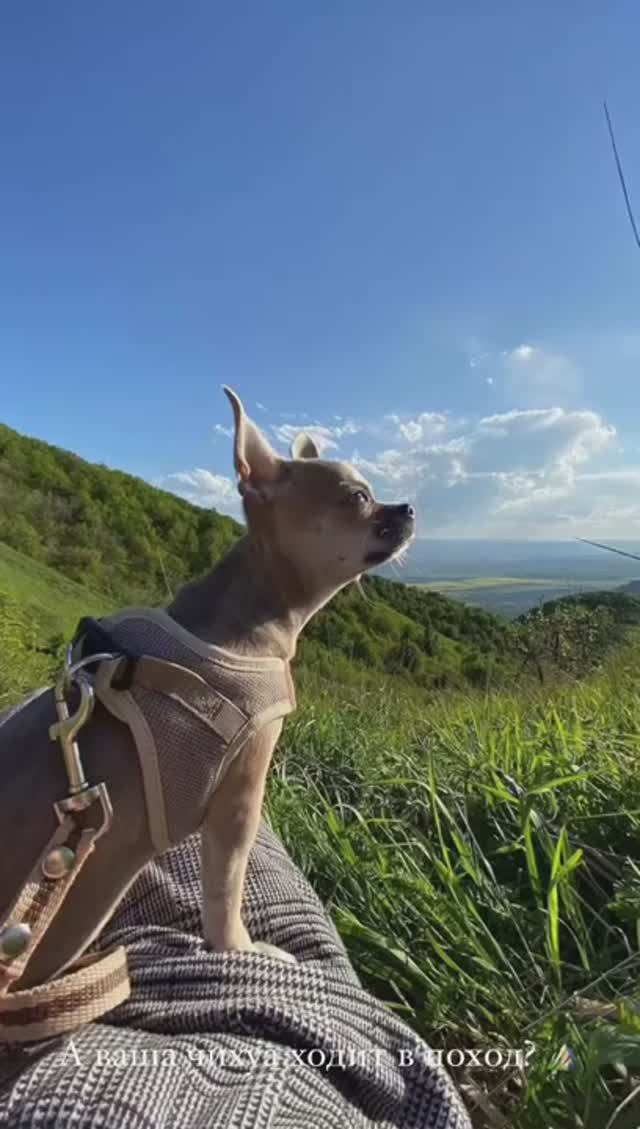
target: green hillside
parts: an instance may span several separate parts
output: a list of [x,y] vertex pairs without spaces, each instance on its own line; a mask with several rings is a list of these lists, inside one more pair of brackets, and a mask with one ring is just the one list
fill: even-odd
[[[128,604],[167,604],[184,581],[205,573],[243,533],[243,527],[230,518],[192,504],[123,472],[84,461],[79,456],[0,426],[0,598],[23,620],[31,638],[38,640],[39,653],[57,654],[82,614],[101,614]],[[430,590],[367,575],[360,584],[343,591],[307,626],[300,646],[298,668],[362,684],[372,675],[386,674],[418,690],[473,688],[498,690],[519,681],[585,673],[595,667],[619,638],[619,628],[633,623],[637,600],[624,594],[590,593],[573,600],[571,619],[567,601],[549,601],[543,617],[553,613],[553,622],[543,624],[536,616],[522,617],[516,625]]]
[[38,623],[47,639],[55,635],[69,636],[81,617],[88,614],[98,616],[106,614],[113,604],[106,595],[70,579],[47,565],[33,559],[18,551],[0,543],[0,591],[10,596]]
[[243,531],[231,518],[192,505],[133,476],[82,460],[76,455],[20,434],[0,424],[0,542],[98,592],[104,592],[113,604],[166,601],[180,583],[206,570],[212,560],[224,553]]
[[358,666],[399,676],[425,688],[440,688],[473,684],[484,685],[488,677],[506,679],[513,671],[513,657],[506,648],[507,626],[491,615],[441,596],[377,577],[365,577],[360,585],[340,593],[325,610],[312,621],[305,630],[305,638],[321,643],[333,656],[337,650]]
[[[86,462],[75,455],[0,425],[0,590],[34,615],[43,634],[69,633],[78,617],[93,609],[100,613],[132,603],[166,604],[182,582],[205,572],[243,532],[241,525],[227,517],[193,505],[132,476]],[[373,671],[395,675],[424,688],[484,683],[488,677],[507,676],[513,665],[503,646],[505,626],[489,614],[438,595],[378,578],[366,577],[361,587],[344,592],[307,627],[300,658],[328,668],[335,664],[337,651],[342,657],[344,674]]]

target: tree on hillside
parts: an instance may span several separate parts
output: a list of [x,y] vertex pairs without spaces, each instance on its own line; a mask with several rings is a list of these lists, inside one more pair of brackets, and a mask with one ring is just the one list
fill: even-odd
[[610,647],[620,639],[621,632],[610,610],[600,606],[592,608],[576,602],[559,602],[549,609],[537,609],[511,626],[510,646],[521,659],[521,672],[532,667],[542,685],[545,681],[545,671],[550,665],[576,677],[582,676],[599,666]]

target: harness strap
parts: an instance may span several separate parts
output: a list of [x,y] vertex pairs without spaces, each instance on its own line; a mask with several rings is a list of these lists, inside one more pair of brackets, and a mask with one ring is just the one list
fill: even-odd
[[72,814],[64,818],[47,844],[26,882],[21,888],[0,933],[0,1041],[12,1043],[39,1040],[68,1032],[96,1019],[129,997],[130,990],[125,949],[121,946],[102,954],[90,955],[75,963],[65,975],[33,988],[10,992],[11,987],[23,974],[36,949],[55,918],[71,887],[94,848],[99,829],[79,826]]
[[[82,653],[86,655],[96,655],[101,651],[111,651],[119,653],[126,661],[123,667],[119,684],[113,688],[125,690],[130,688],[139,658],[124,648],[115,644],[112,637],[99,620],[89,617],[83,617],[79,622],[72,640],[73,648],[80,642]],[[87,669],[93,673],[96,668],[97,664],[88,664]]]
[[[95,686],[96,695],[108,711],[128,726],[136,747],[144,791],[147,820],[151,841],[157,853],[162,853],[171,846],[167,824],[164,794],[154,739],[144,714],[128,691],[114,690],[111,685],[123,660],[118,658],[101,662],[97,672]],[[159,671],[149,667],[147,659],[139,659],[136,668],[136,681],[146,688],[153,688],[153,674]]]
[[[169,834],[166,815],[164,791],[161,778],[156,744],[145,714],[129,691],[115,688],[128,658],[118,657],[100,662],[95,681],[96,696],[111,713],[128,726],[135,742],[142,776],[149,833],[156,852],[160,854],[173,845]],[[175,701],[224,740],[229,746],[247,727],[247,719],[241,710],[213,690],[201,675],[178,664],[143,655],[138,658],[132,675],[133,685],[164,694]],[[212,699],[216,705],[212,710]]]

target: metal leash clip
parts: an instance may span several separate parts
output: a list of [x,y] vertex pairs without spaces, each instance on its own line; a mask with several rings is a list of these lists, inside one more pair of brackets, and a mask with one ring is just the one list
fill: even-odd
[[[77,677],[78,672],[87,664],[117,657],[107,653],[90,656],[72,664],[73,646],[67,648],[63,670],[55,685],[55,698],[58,721],[49,728],[49,738],[60,742],[69,784],[69,793],[67,797],[53,804],[58,819],[61,824],[69,813],[87,810],[96,802],[100,804],[102,812],[102,823],[96,834],[96,838],[105,833],[111,824],[113,812],[106,784],[90,785],[86,778],[76,737],[80,730],[91,717],[95,702],[94,686],[84,676]],[[76,713],[70,715],[66,697],[74,684],[78,686],[80,693],[80,702]]]

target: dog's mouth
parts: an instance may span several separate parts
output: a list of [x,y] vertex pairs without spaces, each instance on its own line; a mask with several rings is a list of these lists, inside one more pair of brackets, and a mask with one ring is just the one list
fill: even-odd
[[365,565],[368,567],[374,567],[389,561],[401,551],[411,538],[402,537],[385,549],[376,549],[369,552],[365,558]]
[[374,567],[389,561],[405,547],[413,537],[414,531],[414,523],[413,512],[409,515],[403,516],[402,521],[392,520],[384,520],[378,523],[375,530],[376,540],[379,544],[365,555],[365,566]]

